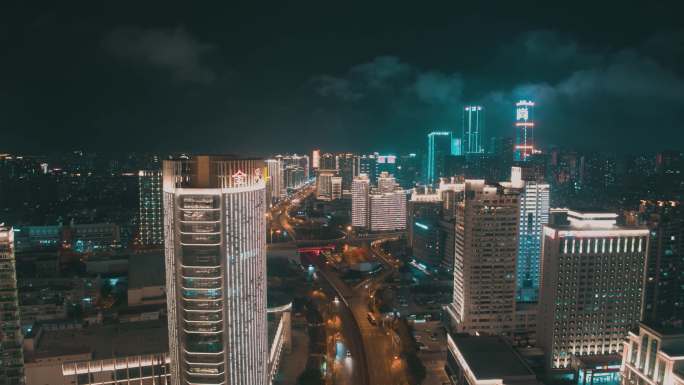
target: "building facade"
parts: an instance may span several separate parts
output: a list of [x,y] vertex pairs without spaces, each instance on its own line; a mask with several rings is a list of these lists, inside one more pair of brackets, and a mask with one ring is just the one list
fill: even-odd
[[534,106],[534,102],[526,100],[521,100],[515,104],[516,110],[515,126],[516,130],[516,140],[514,150],[514,161],[526,161],[529,156],[535,153],[534,136],[534,120],[533,116]]
[[[547,224],[549,219],[550,189],[549,184],[532,181],[522,181],[514,176],[511,180],[513,184],[522,184],[520,197],[519,242],[517,264],[517,301],[522,302],[538,302],[538,297],[540,274],[540,260],[543,225]],[[514,174],[517,167],[514,167]]]
[[426,162],[425,184],[430,185],[437,182],[440,177],[446,177],[446,160],[447,156],[453,155],[455,151],[452,135],[451,131],[436,131],[428,134],[428,138]]
[[284,194],[284,187],[283,172],[282,163],[280,159],[269,159],[265,160],[267,168],[268,179],[267,180],[267,185],[270,197],[270,204],[274,204],[280,200]]
[[458,332],[510,335],[513,329],[516,303],[516,263],[518,247],[519,205],[519,195],[517,191],[499,186],[486,185],[484,180],[465,180],[464,199],[456,204],[454,262],[453,274],[454,278],[453,301],[447,309]]
[[406,229],[406,195],[404,191],[399,189],[399,190],[387,192],[374,192],[369,195],[370,213],[370,221],[369,226],[370,231],[394,231]]
[[266,214],[264,161],[216,156],[197,156],[190,160],[164,161],[164,190],[167,304],[168,308],[169,350],[171,361],[171,377],[174,384],[207,384],[264,385],[268,383],[268,360],[266,308],[265,212]]
[[370,211],[369,204],[370,182],[367,174],[360,174],[358,177],[354,178],[352,185],[352,226],[355,228],[367,228],[369,225],[369,219]]
[[463,123],[463,130],[461,142],[461,151],[459,155],[479,154],[484,152],[482,137],[484,129],[484,111],[482,106],[467,106],[464,108]]
[[639,210],[640,221],[650,229],[649,252],[647,263],[647,275],[644,302],[644,320],[652,322],[684,322],[684,211],[679,201],[642,201]]
[[23,385],[25,382],[23,348],[23,339],[18,298],[16,274],[16,264],[14,250],[14,230],[10,227],[0,224],[0,385]]
[[623,385],[684,385],[684,373],[681,372],[681,368],[684,363],[684,330],[680,325],[676,327],[657,324],[640,323],[638,331],[630,331],[626,340],[623,344],[620,372]]
[[616,225],[617,214],[563,210],[553,210],[549,226],[545,226],[542,247],[542,257],[540,297],[537,340],[540,347],[544,350],[546,367],[553,370],[570,370],[575,361],[590,357],[595,361],[603,357],[609,362],[622,348],[622,343],[628,332],[637,326],[641,316],[645,264],[648,247],[648,229]]
[[163,245],[164,241],[163,220],[162,188],[162,176],[161,170],[141,170],[138,174],[139,200],[139,240],[141,245],[146,246],[158,246]]

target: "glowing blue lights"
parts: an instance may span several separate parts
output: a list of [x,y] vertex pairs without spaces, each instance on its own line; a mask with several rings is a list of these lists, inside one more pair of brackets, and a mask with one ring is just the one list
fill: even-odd
[[429,230],[429,227],[426,225],[419,222],[415,222],[414,224],[418,227],[425,230]]

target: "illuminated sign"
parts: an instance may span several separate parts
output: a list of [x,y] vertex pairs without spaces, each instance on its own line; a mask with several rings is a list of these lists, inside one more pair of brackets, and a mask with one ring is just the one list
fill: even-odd
[[516,120],[528,120],[529,118],[529,111],[527,107],[518,107],[516,111]]
[[244,185],[245,183],[246,174],[240,170],[237,171],[237,172],[232,175],[232,177],[234,185],[239,186]]

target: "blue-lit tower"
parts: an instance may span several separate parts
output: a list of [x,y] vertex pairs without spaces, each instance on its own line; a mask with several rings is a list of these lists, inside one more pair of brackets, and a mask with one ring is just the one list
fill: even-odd
[[446,177],[445,172],[446,156],[452,155],[456,153],[456,142],[453,140],[451,131],[436,131],[428,133],[428,144],[426,164],[425,184],[433,184],[440,177]]
[[516,117],[515,121],[516,133],[516,141],[514,149],[514,161],[526,161],[529,156],[535,153],[534,140],[534,121],[533,116],[534,102],[526,100],[521,100],[516,103]]
[[464,108],[463,123],[463,130],[461,143],[462,149],[461,154],[464,155],[485,153],[482,140],[482,134],[484,130],[484,111],[482,106],[467,106]]

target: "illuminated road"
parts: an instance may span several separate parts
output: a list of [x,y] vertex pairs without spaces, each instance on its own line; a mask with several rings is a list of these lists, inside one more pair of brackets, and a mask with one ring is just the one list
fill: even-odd
[[[347,304],[360,335],[361,342],[354,341],[354,348],[357,344],[362,347],[368,370],[368,379],[370,384],[387,385],[400,384],[404,382],[403,364],[400,359],[393,359],[398,352],[393,345],[391,336],[383,327],[372,325],[368,320],[370,294],[379,288],[387,277],[392,273],[396,267],[386,255],[387,259],[378,258],[383,264],[385,268],[381,273],[352,289],[341,280],[336,272],[323,263],[319,264],[319,270],[321,274],[335,290],[338,294],[342,296]],[[349,326],[352,322],[347,322],[343,319],[344,325]],[[354,382],[349,385],[356,384],[361,382]],[[354,360],[355,365],[359,360]]]

